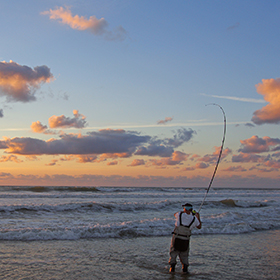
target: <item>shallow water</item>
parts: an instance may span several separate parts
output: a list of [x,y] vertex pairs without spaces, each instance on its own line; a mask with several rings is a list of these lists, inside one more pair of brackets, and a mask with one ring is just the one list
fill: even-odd
[[168,273],[168,254],[172,231],[174,227],[174,212],[182,209],[180,204],[191,201],[197,210],[206,191],[202,189],[170,188],[96,188],[52,187],[0,187],[0,279],[55,279],[106,279],[143,280],[148,279],[163,280],[167,279],[246,280],[280,280],[280,253],[280,190],[213,189],[209,193],[201,211],[202,229],[193,231],[190,256],[190,275],[182,277],[179,263],[175,276]]
[[231,279],[258,280],[264,279],[275,280],[280,279],[280,247],[280,230],[274,230],[238,235],[201,235],[193,236],[191,242],[190,265],[190,275],[186,276],[180,275],[181,268],[178,262],[176,269],[177,273],[173,275],[168,274],[168,250],[170,242],[170,237],[151,237],[99,239],[37,241],[2,241],[0,256],[0,279],[67,279],[71,280],[78,279],[132,279],[136,280],[151,279],[189,279],[198,280],[202,279],[213,280]]

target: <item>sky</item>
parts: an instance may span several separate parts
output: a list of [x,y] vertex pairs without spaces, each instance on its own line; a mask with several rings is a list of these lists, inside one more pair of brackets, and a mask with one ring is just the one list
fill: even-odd
[[89,186],[207,187],[216,165],[222,141],[224,125],[223,109],[226,115],[226,137],[222,158],[212,187],[280,188],[280,148],[280,75],[279,70],[280,2],[275,0],[196,1],[180,0],[104,0],[86,1],[80,0],[8,1],[0,0],[1,45],[0,53],[0,185]]

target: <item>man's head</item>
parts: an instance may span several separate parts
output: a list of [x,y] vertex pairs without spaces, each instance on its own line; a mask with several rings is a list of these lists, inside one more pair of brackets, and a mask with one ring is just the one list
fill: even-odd
[[188,213],[190,213],[193,209],[193,208],[192,204],[188,203],[185,204],[181,206],[184,207],[184,211]]

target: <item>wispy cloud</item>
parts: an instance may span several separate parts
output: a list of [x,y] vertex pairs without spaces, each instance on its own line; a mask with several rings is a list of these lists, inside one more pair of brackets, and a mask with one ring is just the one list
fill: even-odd
[[156,123],[161,125],[162,124],[166,124],[167,122],[171,122],[173,119],[173,117],[166,117],[164,120],[160,120]]
[[233,25],[228,27],[227,30],[232,30],[238,28],[240,25],[240,23],[238,22]]
[[86,17],[77,15],[73,16],[71,11],[69,7],[63,8],[64,7],[59,7],[55,9],[40,13],[44,15],[49,15],[49,19],[57,20],[61,23],[69,26],[73,29],[79,30],[81,31],[88,30],[95,35],[102,36],[108,40],[124,40],[126,37],[126,33],[125,29],[121,26],[112,31],[107,29],[109,24],[104,18],[98,19],[94,16],[90,16],[88,20]]
[[262,99],[246,98],[241,97],[227,96],[211,95],[206,94],[202,93],[201,94],[201,95],[211,97],[225,99],[231,100],[244,102],[257,103],[266,103],[268,102]]

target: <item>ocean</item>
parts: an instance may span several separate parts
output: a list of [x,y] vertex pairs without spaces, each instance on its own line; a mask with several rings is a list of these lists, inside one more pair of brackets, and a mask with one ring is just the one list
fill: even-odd
[[193,231],[191,242],[189,275],[183,277],[178,260],[175,276],[168,273],[169,246],[174,225],[174,213],[183,209],[181,205],[189,201],[194,207],[198,211],[206,189],[171,188],[85,187],[51,187],[1,186],[0,191],[0,279],[145,279],[253,279],[280,279],[280,189],[211,189],[201,210],[202,229]]

